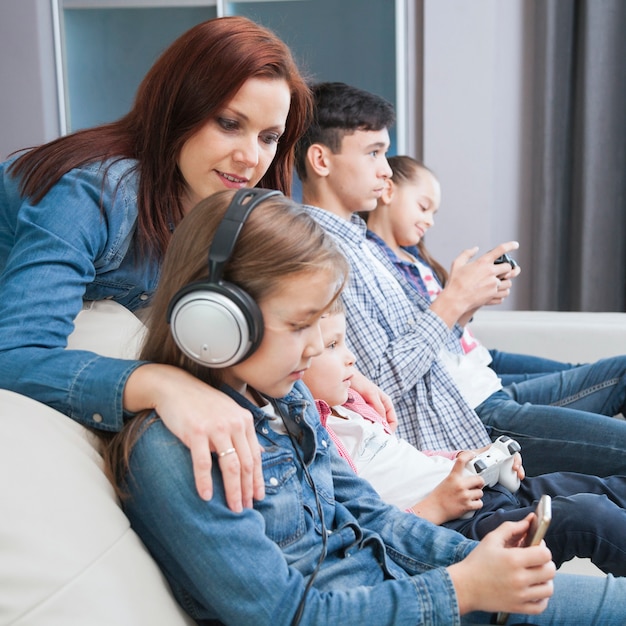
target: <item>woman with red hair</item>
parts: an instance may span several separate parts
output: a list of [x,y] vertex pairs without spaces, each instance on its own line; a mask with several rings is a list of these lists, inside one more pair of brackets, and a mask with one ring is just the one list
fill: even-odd
[[120,431],[125,417],[146,409],[157,409],[169,429],[191,449],[198,492],[205,499],[212,497],[211,451],[235,448],[237,453],[219,458],[231,509],[238,510],[264,495],[260,454],[250,414],[224,395],[177,367],[141,361],[108,358],[85,351],[65,349],[84,301],[114,300],[135,313],[149,305],[160,275],[160,265],[174,229],[196,202],[220,190],[259,186],[290,193],[294,144],[308,124],[311,107],[310,94],[287,46],[270,31],[241,16],[210,20],[189,29],[166,49],[142,81],[130,112],[115,122],[75,132],[0,163],[0,387],[39,400],[87,426],[110,431]]

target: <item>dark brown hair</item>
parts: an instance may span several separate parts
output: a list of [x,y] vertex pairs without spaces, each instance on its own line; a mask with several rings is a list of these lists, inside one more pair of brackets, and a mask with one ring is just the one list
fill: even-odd
[[314,104],[314,114],[312,122],[296,145],[295,164],[299,178],[303,181],[307,179],[306,163],[307,153],[310,146],[317,143],[325,145],[335,154],[340,152],[344,135],[353,134],[356,130],[375,131],[392,127],[395,122],[395,112],[393,106],[380,96],[341,82],[324,82],[312,85]]
[[37,204],[63,175],[72,169],[92,162],[126,158],[136,159],[139,173],[137,241],[143,250],[162,256],[170,239],[170,223],[177,224],[183,217],[181,200],[185,183],[177,165],[177,158],[184,143],[233,98],[247,79],[254,77],[286,80],[290,88],[291,102],[284,133],[279,143],[275,157],[267,172],[259,183],[260,187],[278,189],[289,195],[291,191],[294,145],[308,125],[312,107],[309,89],[297,68],[288,47],[270,31],[243,17],[224,17],[200,23],[179,37],[160,56],[140,84],[132,109],[118,121],[79,131],[40,146],[19,157],[11,166],[12,174],[21,178],[21,192]]
[[[435,178],[435,174],[426,166],[421,162],[409,156],[391,156],[387,160],[393,173],[391,179],[393,183],[400,186],[407,183],[418,182],[421,173],[428,172]],[[427,249],[423,238],[416,244],[420,255],[432,269],[434,273],[444,287],[448,278],[448,272],[439,262],[435,260]]]

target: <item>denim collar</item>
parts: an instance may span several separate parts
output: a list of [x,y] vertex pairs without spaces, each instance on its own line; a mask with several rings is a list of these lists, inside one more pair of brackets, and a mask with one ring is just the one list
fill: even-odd
[[[315,408],[314,403],[303,383],[297,381],[292,390],[287,396],[278,399],[268,398],[270,402],[274,403],[279,413],[283,416],[285,427],[291,435],[292,440],[297,441],[302,453],[304,464],[309,465],[315,457],[316,446],[315,423],[308,410],[312,405],[314,418],[319,420],[319,416]],[[267,420],[267,416],[264,411],[227,385],[222,385],[221,390],[243,407],[252,413],[256,428],[262,428],[261,424]]]
[[[290,393],[281,398],[270,398],[263,396],[268,402],[275,403],[285,406],[289,415],[293,409],[300,409],[304,413],[309,402],[300,386],[304,384],[297,381]],[[256,425],[267,418],[263,410],[252,403],[244,396],[226,384],[222,384],[219,389],[234,400],[238,404],[252,413],[256,427]]]

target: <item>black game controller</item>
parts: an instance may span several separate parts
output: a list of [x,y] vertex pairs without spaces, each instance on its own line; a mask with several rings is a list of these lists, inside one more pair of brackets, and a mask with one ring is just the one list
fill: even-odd
[[502,264],[506,263],[510,264],[512,269],[514,269],[518,267],[518,263],[512,258],[507,254],[506,253],[498,257],[494,262],[494,264]]

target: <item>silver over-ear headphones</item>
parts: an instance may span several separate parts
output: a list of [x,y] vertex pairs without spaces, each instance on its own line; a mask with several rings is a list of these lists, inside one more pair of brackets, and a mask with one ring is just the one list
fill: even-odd
[[263,336],[263,318],[258,305],[250,295],[238,286],[222,279],[223,271],[232,254],[243,225],[254,208],[271,196],[282,195],[280,191],[255,188],[237,190],[216,231],[209,250],[208,261],[209,274],[207,279],[186,285],[175,294],[168,307],[167,317],[174,340],[185,355],[198,363],[217,368],[232,366],[248,357],[259,345]]

